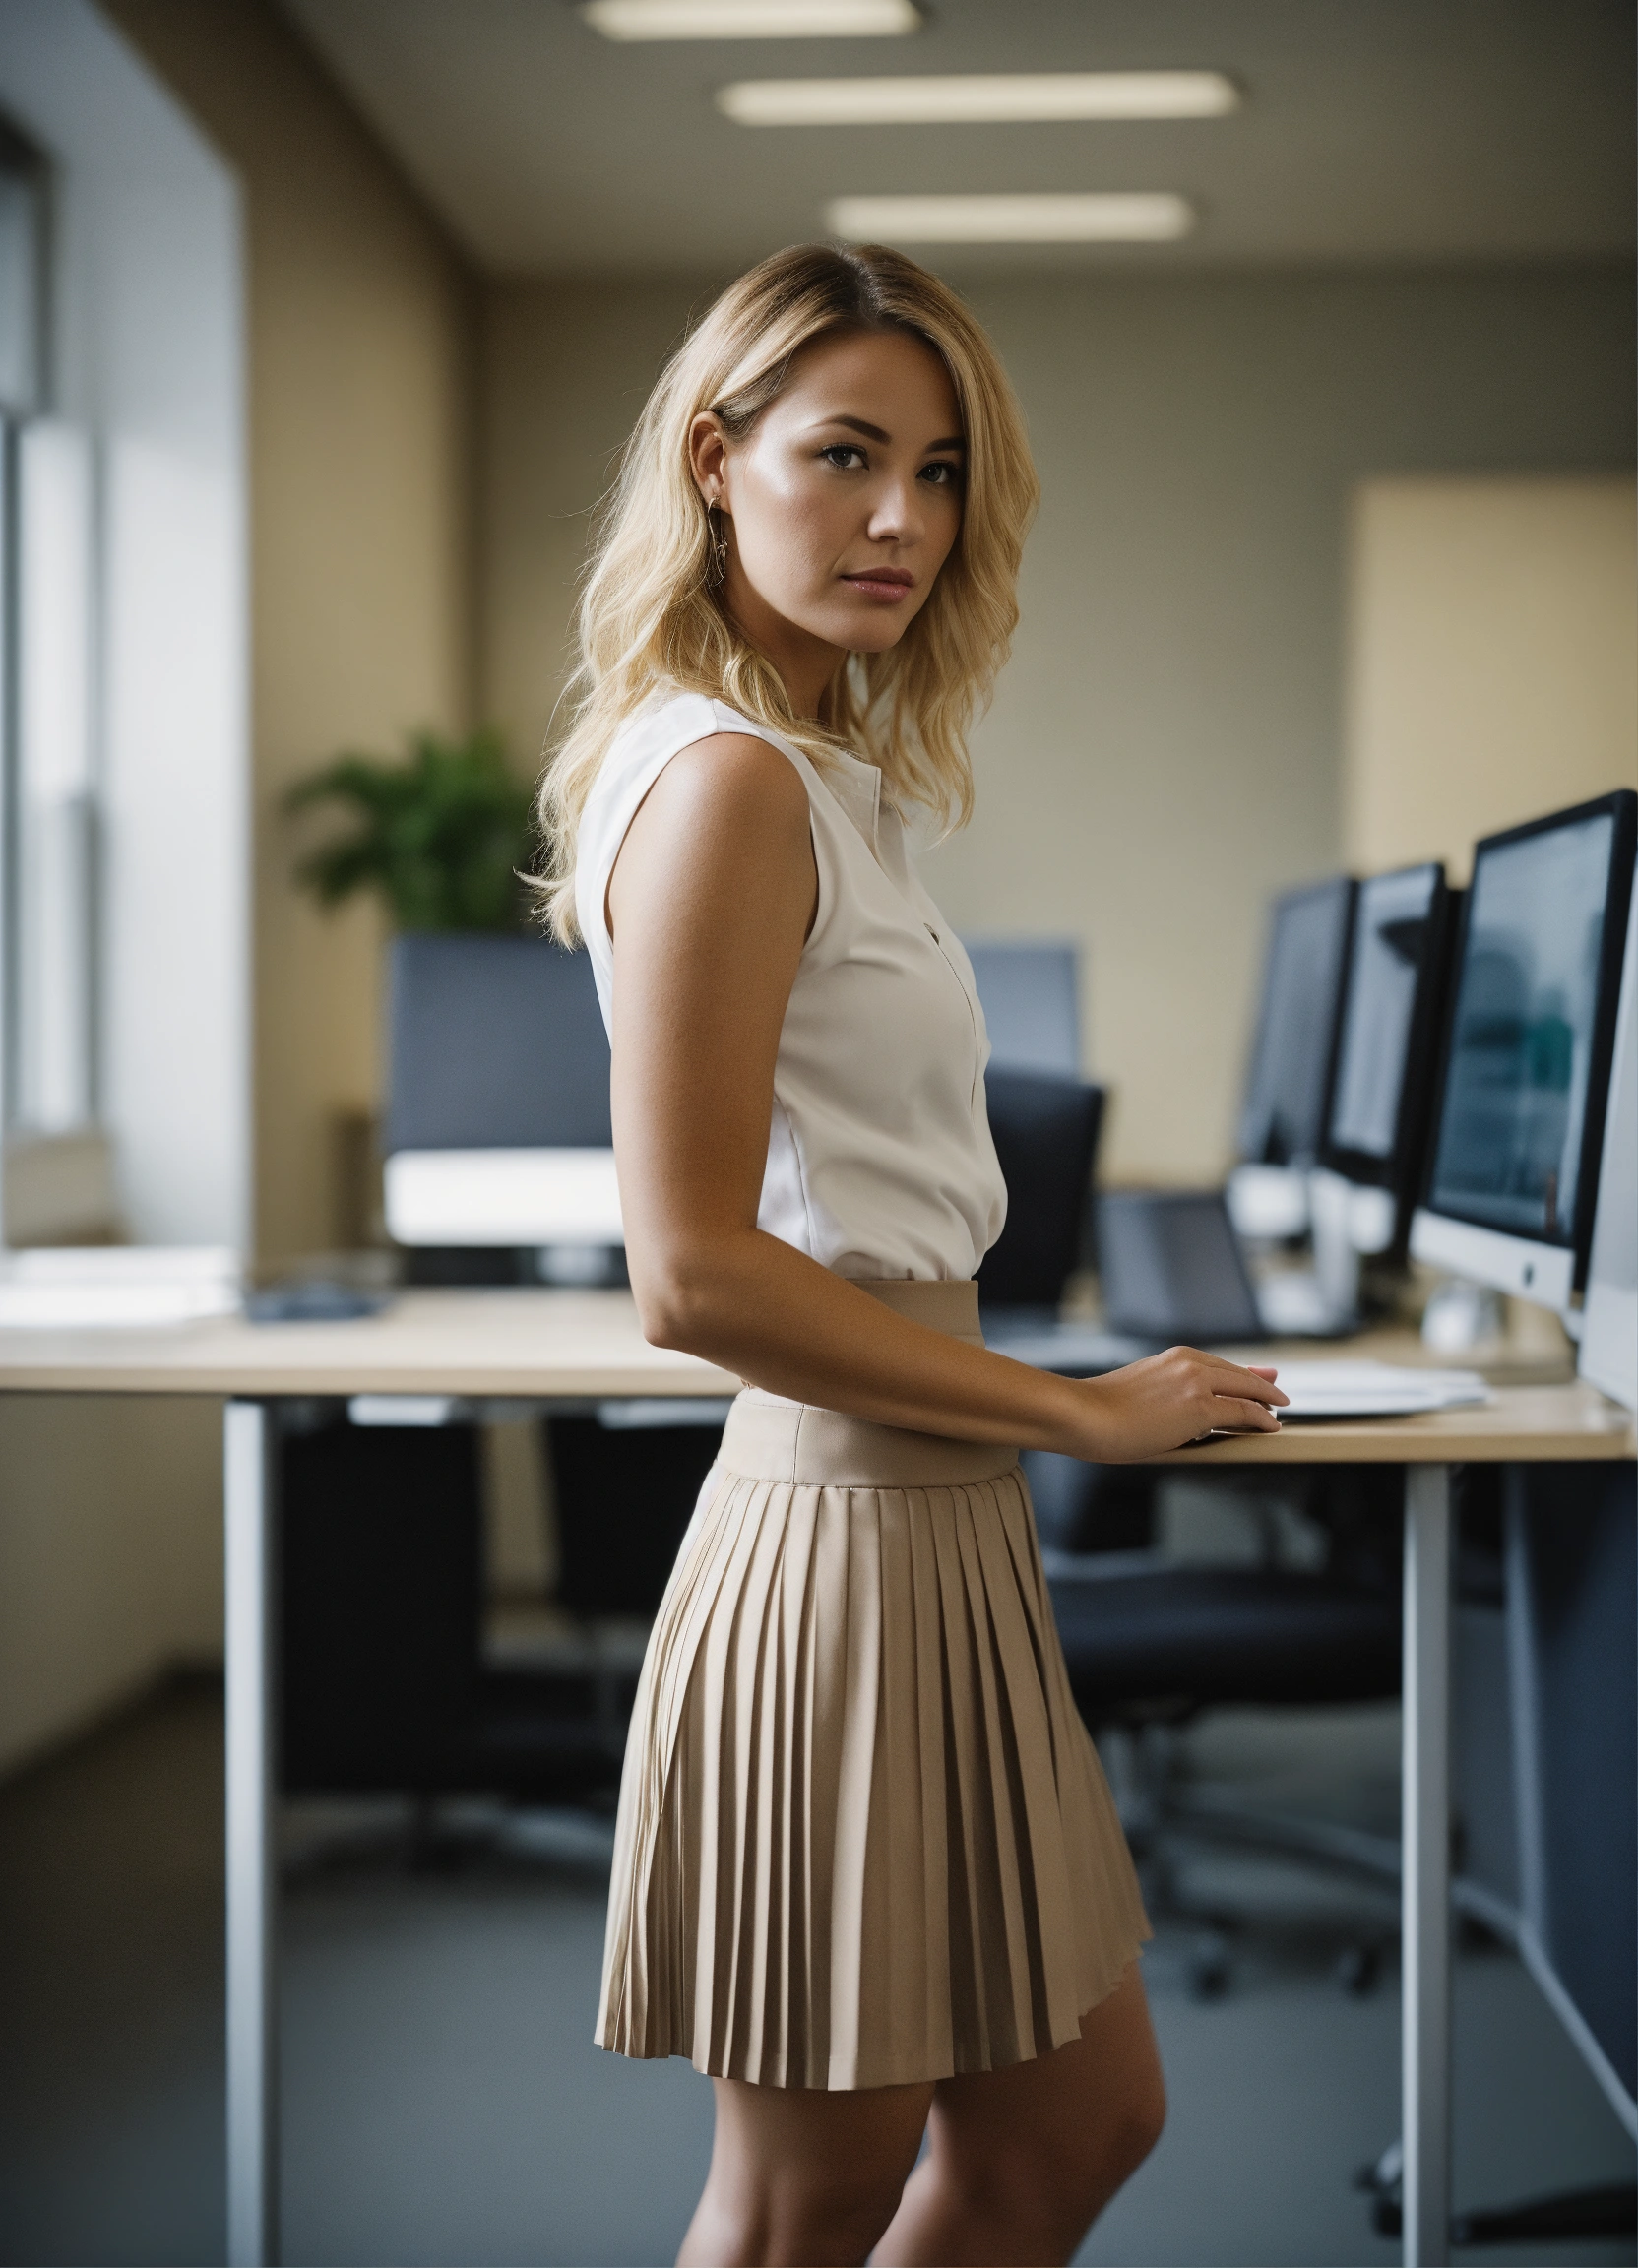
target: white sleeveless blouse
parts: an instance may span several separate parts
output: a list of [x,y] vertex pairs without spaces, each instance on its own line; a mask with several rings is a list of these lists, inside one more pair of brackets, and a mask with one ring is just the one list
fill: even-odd
[[759,1226],[844,1277],[858,1279],[970,1279],[1004,1225],[1007,1197],[988,1126],[982,1075],[989,1045],[968,957],[912,870],[901,814],[882,798],[880,770],[852,757],[839,758],[822,774],[795,745],[717,700],[681,694],[656,698],[623,724],[603,761],[583,813],[578,843],[576,901],[606,1025],[612,1023],[613,950],[603,912],[608,881],[632,818],[666,763],[682,748],[717,733],[750,734],[778,748],[796,769],[807,790],[818,882],[817,916],[800,958],[781,1036]]

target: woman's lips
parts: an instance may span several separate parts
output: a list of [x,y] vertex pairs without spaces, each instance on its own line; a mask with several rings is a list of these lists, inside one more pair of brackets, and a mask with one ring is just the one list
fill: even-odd
[[914,586],[914,577],[904,571],[885,569],[845,575],[842,579],[863,595],[890,602],[902,600]]

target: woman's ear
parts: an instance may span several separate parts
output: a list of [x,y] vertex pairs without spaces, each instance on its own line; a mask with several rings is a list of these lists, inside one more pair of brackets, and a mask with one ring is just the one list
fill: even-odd
[[690,468],[695,484],[708,508],[723,503],[725,483],[726,435],[721,419],[714,410],[697,413],[690,428],[689,443]]

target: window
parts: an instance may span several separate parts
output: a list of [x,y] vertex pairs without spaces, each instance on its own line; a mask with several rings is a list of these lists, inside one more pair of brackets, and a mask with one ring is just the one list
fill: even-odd
[[95,460],[89,436],[46,411],[47,185],[45,166],[12,131],[0,126],[0,579],[3,585],[4,776],[3,957],[4,1101],[7,1132],[19,1135],[56,1135],[87,1127],[96,1116],[94,907],[96,746],[94,708]]

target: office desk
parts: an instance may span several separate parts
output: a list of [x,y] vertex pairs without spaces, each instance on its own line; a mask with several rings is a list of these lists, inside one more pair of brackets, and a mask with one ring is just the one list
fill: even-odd
[[[457,1398],[465,1414],[483,1416],[485,1405],[616,1398],[724,1398],[739,1382],[703,1361],[647,1346],[625,1292],[501,1292],[407,1293],[382,1316],[346,1324],[252,1326],[233,1319],[163,1331],[0,1332],[0,1392],[162,1393],[224,1397],[227,1785],[228,2258],[238,2268],[278,2259],[276,1762],[273,1747],[277,1434],[281,1410],[291,1403],[358,1394]],[[1587,1387],[1563,1384],[1505,1386],[1490,1407],[1402,1419],[1293,1426],[1280,1434],[1220,1439],[1172,1454],[1175,1465],[1373,1462],[1407,1467],[1404,1786],[1405,2242],[1408,2261],[1433,2264],[1449,2257],[1449,1648],[1452,1466],[1470,1461],[1620,1460],[1636,1453],[1630,1419]]]
[[[1404,2248],[1407,2263],[1447,2263],[1451,2207],[1450,1734],[1452,1517],[1452,1469],[1463,1464],[1631,1460],[1637,1447],[1631,1418],[1589,1386],[1576,1383],[1497,1386],[1491,1404],[1402,1418],[1292,1423],[1279,1432],[1211,1439],[1156,1461],[1169,1465],[1391,1464],[1406,1467],[1402,1726],[1402,2076]],[[1278,1360],[1281,1351],[1244,1349],[1241,1357]]]

